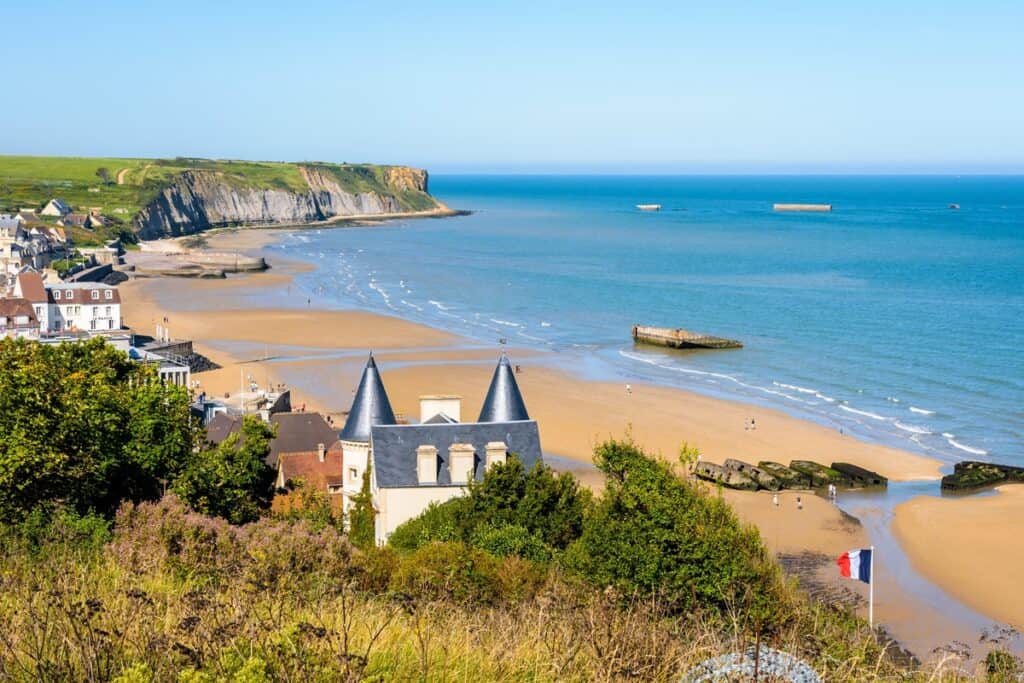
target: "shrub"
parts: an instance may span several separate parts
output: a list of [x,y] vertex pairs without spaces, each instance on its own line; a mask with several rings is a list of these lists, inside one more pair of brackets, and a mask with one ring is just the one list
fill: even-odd
[[466,498],[456,498],[441,504],[432,503],[418,516],[398,526],[388,540],[389,546],[401,551],[412,551],[434,542],[445,542],[461,540],[461,535],[459,531],[460,521],[463,517],[462,511],[466,504]]
[[410,551],[432,542],[459,541],[491,551],[503,556],[513,554],[525,558],[546,561],[578,537],[582,529],[584,516],[590,504],[590,493],[581,487],[569,473],[556,475],[540,462],[528,472],[514,455],[505,463],[489,467],[481,482],[471,482],[466,496],[430,506],[419,516],[398,527],[389,539],[389,544],[396,549]]
[[270,451],[270,443],[274,436],[274,430],[257,417],[248,415],[243,418],[240,432],[232,434],[219,444],[193,455],[173,484],[172,490],[197,511],[222,517],[238,524],[256,520],[264,510],[269,509],[273,495],[274,470],[264,462]]
[[631,441],[609,441],[599,445],[595,451],[595,463],[607,476],[606,489],[584,524],[582,535],[567,554],[567,563],[590,581],[601,587],[612,587],[624,595],[658,596],[669,609],[679,612],[699,607],[737,610],[760,627],[775,614],[781,592],[779,570],[766,551],[755,528],[742,525],[727,504],[718,497],[709,496],[699,485],[679,478],[666,463],[648,456]]
[[550,549],[542,540],[525,528],[517,525],[497,526],[486,525],[477,527],[471,539],[472,545],[499,557],[520,557],[538,563],[545,563],[551,560],[552,554]]

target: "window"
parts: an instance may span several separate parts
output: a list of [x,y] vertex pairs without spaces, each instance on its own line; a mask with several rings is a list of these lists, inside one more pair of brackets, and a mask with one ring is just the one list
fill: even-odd
[[100,299],[99,295],[99,291],[97,290],[91,290],[91,299],[96,300]]
[[53,296],[55,300],[60,300],[61,298],[61,291],[59,290],[54,290],[53,292]]
[[113,329],[113,322],[111,318],[109,321],[108,319],[108,329]]
[[358,472],[356,467],[352,467],[348,469],[349,475],[349,482],[354,483],[358,476]]
[[92,318],[96,319],[99,315],[99,307],[97,306],[93,306],[92,309]]
[[95,330],[96,328],[96,320],[91,320],[90,323],[90,328],[91,330]]
[[72,290],[65,290],[65,298],[69,300],[73,299],[73,294]]
[[105,290],[104,295],[105,299],[110,300],[113,298],[113,290],[109,289]]
[[110,317],[111,315],[111,307],[106,305],[105,310],[105,317]]

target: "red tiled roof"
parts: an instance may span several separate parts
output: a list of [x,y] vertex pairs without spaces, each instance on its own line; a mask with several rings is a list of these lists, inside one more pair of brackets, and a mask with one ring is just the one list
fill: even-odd
[[43,303],[47,301],[47,293],[42,278],[39,273],[31,272],[18,274],[17,278],[20,289],[22,295],[27,301],[35,303]]
[[[301,481],[306,490],[319,491],[329,496],[333,507],[341,508],[342,498],[340,493],[331,493],[328,487],[339,486],[343,483],[343,451],[340,441],[336,441],[326,452],[322,463],[317,451],[282,453],[278,455],[278,465],[280,477],[287,484],[295,485]],[[280,511],[299,505],[299,497],[285,493],[275,496],[274,507]]]
[[[50,302],[60,304],[75,304],[96,305],[121,303],[118,288],[109,286],[90,286],[77,283],[72,287],[56,284],[46,289]],[[112,291],[111,298],[106,298],[105,291]],[[60,299],[55,296],[54,291],[60,291]],[[94,291],[98,293],[96,298],[91,297]],[[71,298],[68,297],[68,292],[71,292]]]
[[28,322],[24,327],[37,327],[38,323],[32,306],[30,302],[23,298],[0,298],[0,318],[5,323],[5,327],[11,327],[15,326],[14,318],[18,316],[28,316]]

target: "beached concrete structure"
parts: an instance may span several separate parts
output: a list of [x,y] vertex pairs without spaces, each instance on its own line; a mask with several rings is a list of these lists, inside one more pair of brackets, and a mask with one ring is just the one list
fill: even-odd
[[[478,422],[458,422],[457,416],[461,415],[461,400],[458,396],[421,396],[421,423],[413,425],[396,424],[375,365],[371,368],[377,394],[387,406],[389,420],[380,422],[371,421],[368,453],[371,464],[371,489],[376,509],[376,541],[382,544],[400,524],[419,515],[432,503],[440,503],[464,494],[469,481],[482,479],[487,468],[504,461],[514,453],[528,469],[543,460],[537,423],[530,419],[509,359],[503,354],[498,362]],[[359,402],[358,392],[352,415]]]

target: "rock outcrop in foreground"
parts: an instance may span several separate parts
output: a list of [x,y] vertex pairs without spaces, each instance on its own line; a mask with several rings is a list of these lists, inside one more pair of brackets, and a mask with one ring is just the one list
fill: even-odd
[[427,171],[403,167],[356,167],[325,165],[299,165],[298,169],[308,188],[301,190],[294,187],[263,185],[213,170],[189,170],[180,174],[140,211],[135,220],[140,239],[152,239],[189,234],[213,227],[247,224],[260,225],[294,225],[350,216],[372,216],[412,212],[444,211],[445,207],[427,193]]

